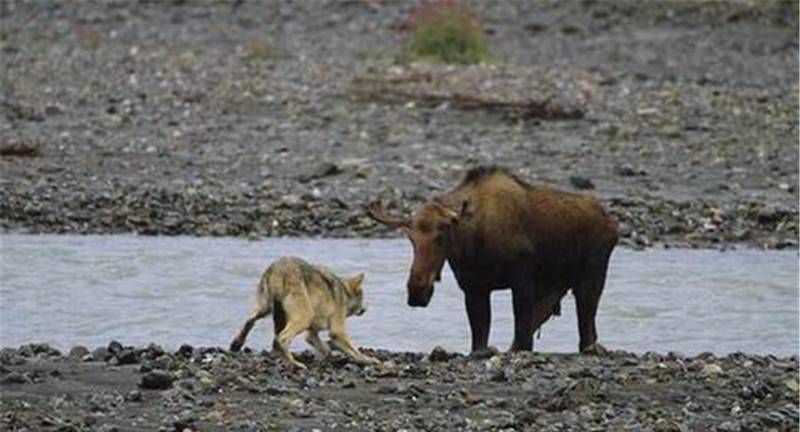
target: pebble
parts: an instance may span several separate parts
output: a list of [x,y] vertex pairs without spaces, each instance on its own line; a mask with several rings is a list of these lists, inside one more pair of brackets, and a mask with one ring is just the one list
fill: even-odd
[[167,371],[161,370],[153,370],[146,373],[141,377],[140,386],[145,389],[160,390],[169,388],[175,380],[175,376]]
[[5,384],[27,384],[31,380],[21,373],[16,372],[12,372],[0,378],[0,383]]
[[118,365],[126,365],[135,364],[139,362],[139,358],[134,350],[130,348],[124,348],[115,355]]
[[448,353],[445,349],[437,345],[431,352],[428,357],[429,360],[433,362],[437,362],[448,361],[456,355],[454,354]]
[[575,176],[571,176],[569,179],[571,185],[580,190],[594,189],[595,187],[594,183],[589,179],[585,177]]
[[100,361],[107,361],[113,357],[113,354],[105,347],[99,347],[91,353],[93,359]]
[[84,346],[80,346],[75,346],[70,349],[68,356],[69,358],[78,359],[83,359],[92,353]]
[[[641,355],[609,350],[602,356],[571,355],[540,353],[502,353],[486,349],[490,356],[477,361],[437,348],[428,353],[394,353],[382,350],[366,350],[400,373],[384,375],[381,368],[361,368],[348,361],[319,363],[298,375],[291,374],[269,353],[241,352],[232,357],[220,348],[192,348],[170,354],[156,348],[123,347],[141,355],[143,368],[153,355],[170,359],[174,372],[156,369],[141,373],[138,390],[116,386],[112,392],[98,391],[88,399],[69,397],[49,405],[87,412],[95,429],[105,423],[104,412],[126,413],[126,404],[136,404],[137,428],[174,430],[176,424],[194,431],[201,421],[231,427],[258,428],[261,421],[280,422],[286,430],[307,429],[310,423],[324,430],[346,427],[352,429],[507,430],[529,429],[536,425],[537,430],[568,430],[615,429],[614,421],[641,428],[664,431],[692,430],[697,425],[690,420],[703,412],[704,425],[712,424],[712,431],[757,430],[797,426],[796,393],[790,393],[787,374],[797,372],[797,357],[778,358],[740,354],[718,358],[709,352],[698,356],[650,353]],[[80,359],[52,357],[56,360],[37,359],[37,368],[50,369],[44,361],[53,361],[66,376],[78,379],[96,368],[80,369]],[[15,366],[2,363],[0,386],[17,379],[30,362]],[[105,382],[112,383],[132,372],[131,368],[112,368],[102,371]],[[690,394],[665,395],[657,392],[659,382],[692,389]],[[726,378],[701,387],[695,384],[698,375],[710,378],[724,374]],[[674,403],[653,406],[645,401],[664,396]],[[0,353],[5,359],[19,351],[7,348]],[[312,351],[297,352],[297,358],[312,358]],[[165,390],[155,396],[145,391],[152,389]],[[258,414],[248,414],[248,406],[257,407]],[[51,378],[33,373],[34,381]],[[157,396],[159,403],[144,403]],[[26,346],[24,350],[30,355],[35,349]],[[61,381],[50,381],[48,385],[58,386]],[[154,425],[147,418],[158,419]]]
[[706,364],[701,370],[699,375],[707,377],[712,377],[720,375],[724,373],[722,367],[716,364],[710,363],[712,364]]

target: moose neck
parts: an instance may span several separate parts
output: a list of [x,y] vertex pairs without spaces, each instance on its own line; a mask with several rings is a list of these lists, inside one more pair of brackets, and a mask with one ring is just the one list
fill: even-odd
[[[446,238],[445,257],[448,262],[459,262],[463,261],[469,257],[469,253],[470,245],[466,244],[466,240],[470,238],[468,233],[471,228],[468,220],[459,220],[459,222],[449,228]],[[441,204],[455,212],[460,214],[462,210],[463,204],[469,197],[463,190],[455,189],[439,197],[438,200]]]

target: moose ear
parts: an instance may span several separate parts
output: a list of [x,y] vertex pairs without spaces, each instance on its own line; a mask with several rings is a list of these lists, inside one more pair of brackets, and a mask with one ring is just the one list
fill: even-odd
[[440,212],[447,220],[447,226],[454,226],[458,224],[460,216],[458,213],[446,206],[439,200],[434,200],[433,202],[436,206]]
[[459,219],[464,220],[466,220],[472,216],[472,214],[469,208],[469,201],[465,199],[462,203],[461,208],[459,214]]
[[450,219],[450,225],[454,226],[458,225],[461,216],[455,212],[451,211],[447,214]]

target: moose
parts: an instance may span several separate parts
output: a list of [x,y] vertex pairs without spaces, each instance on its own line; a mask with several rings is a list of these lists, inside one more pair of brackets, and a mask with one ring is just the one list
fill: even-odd
[[504,168],[482,166],[470,170],[457,187],[426,202],[407,219],[388,215],[380,199],[367,204],[367,211],[371,218],[392,228],[399,228],[407,235],[413,247],[413,259],[407,283],[407,304],[413,307],[428,306],[445,262],[449,263],[464,297],[472,337],[471,352],[487,350],[491,321],[490,292],[501,289],[511,288],[514,322],[513,351],[532,351],[534,332],[553,315],[560,315],[560,300],[571,289],[576,301],[580,353],[592,353],[598,349],[595,319],[600,298],[604,288],[609,259],[619,237],[615,221],[607,214],[596,198],[562,191],[546,186],[532,186]]

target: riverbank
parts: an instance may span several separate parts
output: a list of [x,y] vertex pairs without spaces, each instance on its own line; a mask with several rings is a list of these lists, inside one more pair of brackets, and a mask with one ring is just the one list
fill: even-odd
[[[4,95],[0,103],[0,229],[15,232],[54,233],[134,233],[160,235],[373,237],[398,235],[366,218],[362,205],[380,196],[395,210],[407,211],[458,182],[468,168],[478,164],[502,164],[532,183],[597,194],[620,222],[624,243],[630,246],[723,247],[740,244],[766,248],[798,247],[798,151],[797,2],[785,2],[579,2],[520,2],[474,2],[485,21],[494,56],[490,65],[460,68],[397,63],[411,2],[243,2],[238,9],[224,3],[168,2],[10,2],[0,8],[3,32],[0,42]],[[479,82],[482,93],[561,100],[580,109],[582,117],[557,120],[517,115],[482,106],[461,106],[455,96],[475,93]],[[378,93],[438,92],[432,103],[409,96],[388,102],[361,86],[378,82]]]
[[791,431],[798,427],[798,358],[733,354],[720,358],[708,353],[693,357],[608,351],[596,356],[536,353],[490,354],[477,358],[435,349],[430,353],[399,353],[382,350],[364,350],[384,362],[379,367],[364,367],[352,364],[339,354],[322,363],[306,351],[298,357],[311,368],[291,374],[282,361],[265,352],[231,353],[219,348],[196,348],[186,345],[173,352],[152,344],[146,347],[127,347],[114,342],[91,351],[78,346],[63,354],[46,345],[34,344],[0,350],[0,424],[4,430],[193,430],[513,430],[571,431],[635,429],[665,431]]

